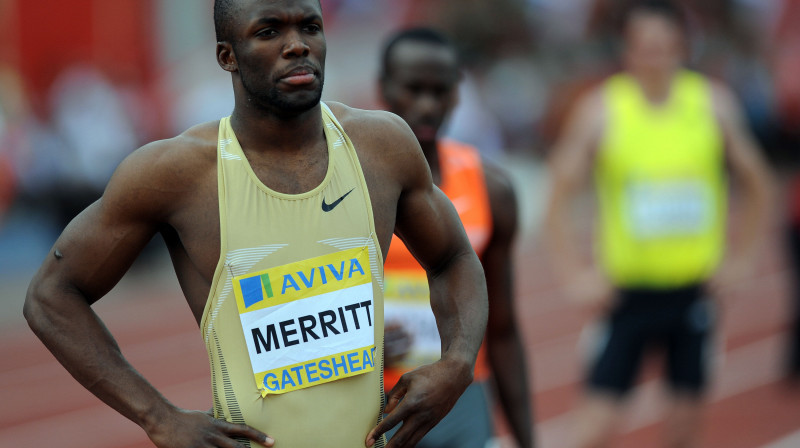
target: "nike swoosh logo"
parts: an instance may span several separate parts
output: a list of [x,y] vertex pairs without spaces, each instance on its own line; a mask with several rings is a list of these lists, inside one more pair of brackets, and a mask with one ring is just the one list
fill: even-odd
[[354,191],[354,188],[353,188],[338,199],[335,201],[329,204],[327,204],[323,196],[323,199],[322,204],[322,208],[323,212],[330,212],[336,207],[353,191]]

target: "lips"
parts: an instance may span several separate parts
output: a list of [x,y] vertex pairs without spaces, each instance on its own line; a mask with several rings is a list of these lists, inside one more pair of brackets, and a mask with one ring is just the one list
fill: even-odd
[[317,77],[314,70],[309,67],[298,67],[291,70],[279,78],[281,81],[291,85],[297,86],[310,84],[314,82]]
[[414,134],[417,136],[418,140],[426,141],[430,141],[435,139],[437,134],[437,127],[432,125],[426,124],[418,124],[412,127]]

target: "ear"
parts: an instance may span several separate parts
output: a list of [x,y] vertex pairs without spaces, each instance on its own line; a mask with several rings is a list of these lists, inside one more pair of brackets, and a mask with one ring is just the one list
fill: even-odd
[[216,46],[216,55],[219,66],[224,70],[232,73],[238,71],[238,64],[236,60],[236,57],[231,44],[226,41],[218,42]]

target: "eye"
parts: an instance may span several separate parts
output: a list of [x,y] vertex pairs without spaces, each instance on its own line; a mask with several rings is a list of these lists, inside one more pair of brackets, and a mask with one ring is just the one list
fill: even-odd
[[406,90],[411,94],[417,96],[422,94],[424,90],[424,88],[421,84],[415,83],[410,83],[405,85]]
[[304,31],[310,34],[316,34],[322,31],[322,27],[316,24],[308,24],[303,27]]
[[255,36],[261,38],[267,38],[272,37],[278,34],[276,30],[272,28],[267,28],[257,31],[255,35]]
[[432,89],[432,94],[437,97],[439,98],[443,97],[448,94],[449,94],[450,90],[447,86],[437,86]]

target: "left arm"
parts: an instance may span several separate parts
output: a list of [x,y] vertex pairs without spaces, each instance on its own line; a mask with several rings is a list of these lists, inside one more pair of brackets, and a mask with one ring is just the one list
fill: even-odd
[[483,256],[482,261],[485,272],[489,299],[489,317],[486,336],[487,353],[501,404],[519,447],[528,448],[533,446],[533,432],[531,414],[531,403],[526,364],[526,358],[515,317],[513,287],[512,245],[517,229],[517,204],[514,190],[509,181],[496,167],[485,166],[486,181],[489,193],[493,225],[492,237]]
[[416,139],[406,123],[392,114],[390,125],[383,129],[384,135],[391,133],[396,147],[383,152],[383,162],[392,167],[391,172],[400,185],[395,224],[395,231],[427,272],[430,289],[431,308],[435,316],[442,344],[442,355],[439,361],[404,374],[387,397],[386,418],[367,435],[367,446],[372,446],[378,437],[402,421],[402,426],[389,442],[387,448],[413,446],[448,413],[465,389],[472,383],[474,366],[486,327],[488,304],[484,274],[479,260],[471,246],[456,211],[450,201],[433,183],[429,168]]
[[770,205],[773,187],[771,178],[760,148],[746,126],[741,107],[731,92],[719,85],[715,85],[712,94],[714,111],[725,138],[727,160],[732,172],[741,185],[744,198],[742,225],[736,247],[711,282],[712,289],[719,291],[751,274],[755,268],[759,251],[769,231],[769,217],[772,210]]

